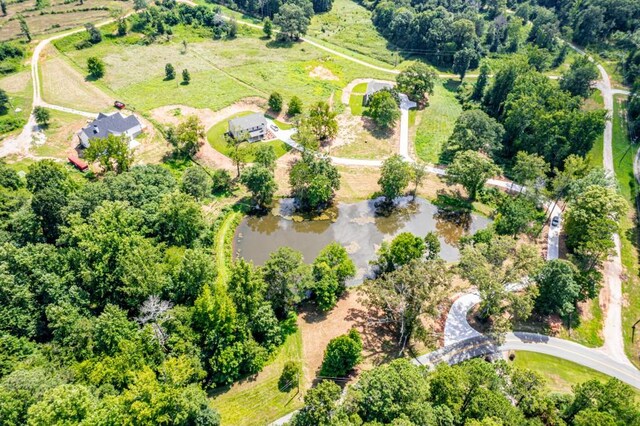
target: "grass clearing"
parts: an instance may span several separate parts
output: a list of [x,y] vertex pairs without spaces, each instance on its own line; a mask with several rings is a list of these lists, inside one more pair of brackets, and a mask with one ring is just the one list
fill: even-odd
[[[355,78],[382,78],[386,74],[329,54],[306,43],[296,43],[288,45],[262,39],[260,31],[243,29],[237,38],[230,40],[213,40],[208,36],[186,35],[186,30],[176,27],[176,34],[168,41],[158,42],[150,46],[132,44],[117,38],[106,38],[103,42],[88,49],[76,50],[65,44],[56,43],[78,70],[85,70],[87,57],[96,56],[103,58],[107,66],[105,76],[94,84],[106,89],[135,108],[145,110],[169,104],[182,104],[198,108],[209,108],[216,111],[245,97],[252,96],[268,97],[269,93],[276,91],[282,94],[286,102],[295,95],[301,98],[305,105],[339,95],[344,87]],[[192,76],[190,85],[180,85],[180,74],[174,81],[164,81],[164,65],[172,62],[179,75],[182,69],[188,69]],[[319,67],[325,70],[332,79],[309,75]],[[189,37],[191,41],[183,52],[182,40]],[[45,82],[53,70],[48,70],[43,73]]]
[[439,157],[443,146],[453,132],[455,122],[462,111],[462,108],[455,96],[455,91],[459,83],[451,80],[436,83],[433,94],[429,101],[429,106],[423,110],[416,112],[415,125],[415,149],[417,157],[426,162],[436,164],[439,162]]
[[299,329],[294,333],[288,336],[272,362],[254,377],[248,378],[237,383],[227,390],[216,394],[212,400],[212,406],[216,408],[221,416],[222,424],[238,426],[251,425],[266,425],[280,417],[303,406],[300,393],[297,388],[292,389],[287,392],[283,392],[278,389],[278,380],[282,372],[284,364],[288,361],[302,362],[303,355],[302,346],[302,334]]
[[391,65],[395,65],[403,60],[394,50],[398,50],[388,42],[376,29],[371,20],[371,12],[359,3],[353,0],[334,0],[331,11],[313,16],[308,35],[329,44],[336,45],[353,52],[370,57]]
[[[525,351],[517,351],[516,356],[512,364],[518,367],[532,370],[537,372],[546,378],[548,387],[551,391],[565,393],[570,392],[573,385],[579,384],[589,380],[595,379],[603,382],[609,380],[610,376],[572,362],[559,358],[544,354]],[[638,389],[636,393],[638,396]]]
[[76,135],[77,131],[86,123],[87,119],[77,115],[50,109],[51,118],[49,126],[44,131],[46,138],[46,142],[42,145],[32,147],[32,152],[38,156],[53,157],[64,159],[71,153],[78,142]]
[[99,112],[111,108],[114,100],[106,94],[88,82],[83,74],[63,60],[54,48],[47,51],[47,60],[41,63],[39,69],[41,77],[42,93],[43,99],[51,104],[63,106],[89,112]]
[[[248,163],[254,162],[255,153],[259,146],[267,145],[273,147],[277,157],[277,159],[290,150],[290,147],[282,141],[276,140],[256,142],[252,143],[241,143],[240,150],[243,156],[243,160]],[[228,130],[228,120],[223,120],[212,127],[207,133],[207,138],[210,145],[219,152],[226,156],[230,156],[233,150],[226,142],[224,135]],[[255,113],[251,111],[245,111],[229,117],[229,119],[240,117]]]

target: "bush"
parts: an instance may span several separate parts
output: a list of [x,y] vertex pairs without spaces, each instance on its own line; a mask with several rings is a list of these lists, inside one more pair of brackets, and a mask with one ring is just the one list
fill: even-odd
[[325,352],[324,358],[320,374],[327,377],[344,377],[361,361],[362,341],[359,332],[353,328],[346,334],[333,339],[329,343]]
[[293,388],[298,386],[299,384],[301,373],[301,365],[297,362],[291,361],[287,361],[284,366],[283,370],[278,382],[278,387],[280,391],[287,392]]
[[302,113],[302,102],[297,96],[293,96],[289,103],[287,113],[290,116],[294,116]]
[[222,169],[217,170],[213,171],[212,178],[212,193],[217,194],[226,193],[231,191],[233,187],[233,180],[229,171]]
[[269,106],[271,110],[278,113],[282,110],[283,102],[282,96],[278,93],[277,92],[273,92],[270,96],[268,102]]

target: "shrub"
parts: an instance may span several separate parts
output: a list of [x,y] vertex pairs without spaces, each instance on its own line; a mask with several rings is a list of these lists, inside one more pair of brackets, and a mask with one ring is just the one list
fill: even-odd
[[217,170],[213,171],[212,178],[212,192],[215,194],[225,193],[231,191],[233,187],[233,181],[230,173],[226,170],[222,169]]
[[282,110],[283,102],[282,96],[278,93],[277,92],[273,92],[270,96],[268,102],[270,109],[275,112],[279,112]]
[[287,361],[284,366],[283,370],[278,382],[278,387],[280,391],[287,392],[291,389],[298,386],[299,384],[301,372],[301,365],[297,362],[291,361]]
[[327,377],[344,377],[361,361],[362,341],[359,332],[352,328],[348,333],[333,339],[329,343],[325,352],[324,358],[320,374]]
[[302,102],[297,96],[293,96],[290,101],[288,107],[287,114],[290,116],[294,116],[302,113]]

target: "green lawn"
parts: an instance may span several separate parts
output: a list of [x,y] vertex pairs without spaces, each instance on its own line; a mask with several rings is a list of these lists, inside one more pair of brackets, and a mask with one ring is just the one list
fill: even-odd
[[349,101],[350,110],[352,115],[357,116],[361,116],[366,109],[363,105],[364,95],[366,93],[367,83],[362,83],[355,86],[352,91]]
[[572,386],[593,379],[606,382],[611,377],[597,371],[563,359],[543,354],[524,351],[517,351],[513,365],[522,368],[533,370],[543,375],[547,380],[547,385],[551,391],[560,392],[570,392]]
[[429,106],[423,110],[416,113],[416,121],[417,125],[415,139],[415,147],[417,156],[422,160],[436,165],[439,161],[439,156],[443,146],[452,133],[456,120],[463,110],[455,96],[455,90],[457,83],[450,80],[436,84],[434,92],[429,101]]
[[228,390],[218,393],[212,400],[212,404],[220,413],[223,425],[265,425],[303,406],[299,392],[297,388],[292,389],[287,392],[283,392],[278,389],[278,381],[284,365],[288,361],[301,362],[303,357],[302,346],[302,336],[299,329],[294,333],[289,335],[273,361],[260,373],[254,378],[249,378],[236,384]]
[[[587,158],[590,164],[594,167],[603,167],[603,135],[600,135],[596,140],[591,150],[587,155]],[[585,109],[589,110],[599,108],[601,109],[604,108],[604,104],[601,92],[599,90],[595,90],[592,95],[585,103]]]
[[[208,131],[207,136],[210,145],[215,149],[226,156],[230,156],[232,149],[227,144],[224,135],[228,130],[228,120],[223,120],[215,125]],[[290,146],[279,140],[268,141],[249,143],[244,143],[240,145],[240,150],[243,155],[244,161],[249,163],[254,161],[254,154],[259,146],[268,145],[273,147],[277,157],[280,157],[290,150]],[[253,114],[253,111],[245,111],[231,116],[229,119]]]
[[[305,105],[322,100],[328,100],[332,95],[339,97],[343,88],[355,78],[377,78],[388,77],[387,73],[370,69],[342,58],[331,55],[306,43],[296,43],[289,45],[264,40],[260,31],[243,28],[237,38],[230,40],[214,40],[206,33],[194,31],[177,26],[170,41],[159,42],[146,46],[134,43],[136,35],[119,38],[107,38],[101,43],[86,49],[78,50],[70,48],[74,43],[60,41],[55,43],[77,70],[86,73],[86,61],[89,56],[100,56],[107,65],[105,76],[94,84],[126,102],[132,107],[143,111],[170,104],[184,104],[198,108],[207,107],[217,111],[245,97],[254,96],[265,98],[273,91],[281,93],[286,102],[294,95],[300,97]],[[170,81],[164,81],[164,65],[171,62],[178,72],[177,79]],[[188,69],[191,75],[191,84],[182,86],[180,75],[182,69]],[[182,40],[189,40],[187,50],[183,50]]]

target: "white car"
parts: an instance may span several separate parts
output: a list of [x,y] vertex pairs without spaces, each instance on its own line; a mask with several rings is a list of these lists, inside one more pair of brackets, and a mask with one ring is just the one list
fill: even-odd
[[278,132],[280,130],[279,127],[274,124],[270,125],[270,127],[274,132]]

